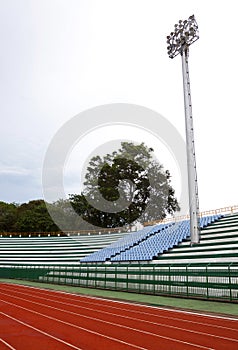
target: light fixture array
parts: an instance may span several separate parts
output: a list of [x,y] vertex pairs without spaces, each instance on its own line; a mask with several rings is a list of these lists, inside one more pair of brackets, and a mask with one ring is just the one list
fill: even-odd
[[169,57],[173,58],[183,51],[183,50],[187,50],[188,46],[189,46],[199,38],[198,26],[195,19],[194,15],[193,15],[188,18],[188,20],[183,20],[185,21],[180,20],[174,27],[174,32],[171,32],[169,36],[167,36],[167,44],[169,44],[167,48]]

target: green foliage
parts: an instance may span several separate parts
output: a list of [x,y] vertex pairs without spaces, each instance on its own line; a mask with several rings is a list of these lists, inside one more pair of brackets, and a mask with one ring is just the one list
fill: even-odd
[[45,202],[42,200],[33,200],[26,204],[26,202],[18,207],[18,218],[16,224],[15,223],[16,232],[46,232],[59,231],[58,227],[55,224],[52,220],[48,212]]
[[106,155],[102,158],[99,156],[94,157],[90,160],[85,179],[85,189],[80,195],[76,194],[70,194],[70,201],[75,211],[85,220],[91,224],[102,227],[118,227],[130,224],[134,222],[143,222],[162,219],[167,215],[179,210],[179,206],[174,191],[170,183],[170,174],[168,170],[165,171],[163,167],[153,156],[153,149],[148,147],[143,143],[136,145],[132,143],[122,142],[119,150]]
[[10,232],[15,230],[15,226],[17,219],[17,205],[14,203],[9,204],[1,201],[0,204],[0,232],[4,232],[6,231]]
[[0,232],[52,232],[59,231],[59,228],[55,224],[51,218],[49,214],[44,201],[42,200],[33,200],[28,203],[24,203],[20,205],[15,203],[7,204],[9,203],[0,202]]
[[[54,203],[47,203],[41,199],[34,200],[21,204],[0,202],[0,232],[18,233],[29,232],[27,233],[42,232],[59,232],[63,227],[65,231],[72,231],[82,229],[84,228],[82,220],[75,212],[68,200],[59,200]],[[48,211],[49,207],[52,218]],[[54,223],[58,223],[59,227]]]

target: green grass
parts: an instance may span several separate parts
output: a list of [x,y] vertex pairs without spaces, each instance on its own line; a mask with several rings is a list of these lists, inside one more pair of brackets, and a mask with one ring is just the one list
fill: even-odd
[[210,313],[223,314],[231,316],[238,316],[238,304],[231,303],[199,300],[180,298],[149,295],[132,293],[112,291],[89,288],[76,287],[72,286],[59,285],[43,283],[33,282],[20,280],[4,279],[0,279],[0,282],[4,283],[22,284],[24,285],[47,289],[62,291],[69,293],[73,293],[94,296],[113,299],[126,301],[140,303],[148,305],[169,307],[190,310],[200,312],[206,312]]

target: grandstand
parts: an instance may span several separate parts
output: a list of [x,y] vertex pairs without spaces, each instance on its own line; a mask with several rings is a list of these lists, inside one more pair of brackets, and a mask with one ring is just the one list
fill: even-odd
[[0,237],[0,265],[21,263],[28,264],[61,264],[79,264],[80,259],[111,244],[128,233],[106,233],[102,234],[92,234],[77,236],[43,237]]
[[63,237],[30,237],[26,238],[0,237],[0,278],[11,278],[52,283],[135,292],[170,295],[179,295],[190,297],[225,300],[238,302],[238,213],[231,212],[229,213],[218,213],[214,212],[200,218],[201,232],[201,240],[199,244],[190,245],[190,229],[188,217],[182,220],[170,221],[147,226],[136,232],[122,232],[67,236]]
[[79,235],[55,237],[0,237],[0,265],[21,263],[28,264],[68,264],[91,263],[102,263],[139,262],[143,263],[150,262],[160,264],[165,264],[188,263],[188,261],[195,263],[205,262],[238,262],[238,214],[229,214],[222,217],[221,213],[200,218],[201,232],[201,243],[190,246],[190,237],[189,220],[164,223],[151,226],[147,226],[136,232],[120,232],[97,234]]
[[139,247],[140,252],[138,255],[138,258],[134,259],[132,255],[127,258],[129,259],[123,259],[121,260],[149,260],[148,258],[142,259],[142,249],[140,249],[143,245],[144,242],[148,242],[151,237],[157,235],[168,228],[175,224],[174,223],[166,225],[162,224],[163,225],[148,226],[137,232],[123,237],[116,242],[105,248],[82,259],[81,258],[81,262],[104,262],[109,260],[113,261],[113,257],[121,257],[123,253],[128,251],[129,253],[133,251],[135,247]]
[[97,252],[83,258],[81,262],[87,263],[111,261],[116,262],[136,261],[141,262],[151,261],[159,263],[171,264],[178,263],[187,263],[191,258],[195,263],[204,261],[204,257],[209,262],[226,261],[230,262],[237,261],[238,252],[237,241],[230,244],[226,244],[236,237],[236,228],[238,232],[238,215],[222,217],[222,215],[212,215],[200,219],[200,225],[202,229],[201,234],[201,243],[190,247],[189,237],[190,233],[189,220],[180,221],[175,223],[157,225],[148,227],[132,235],[126,236]]
[[183,242],[176,247],[175,247],[170,251],[165,253],[159,257],[157,263],[162,264],[189,263],[201,263],[205,261],[207,263],[238,263],[238,214],[232,214],[221,218],[213,223],[205,227],[201,231],[201,240],[199,244],[194,245],[191,247],[188,241]]

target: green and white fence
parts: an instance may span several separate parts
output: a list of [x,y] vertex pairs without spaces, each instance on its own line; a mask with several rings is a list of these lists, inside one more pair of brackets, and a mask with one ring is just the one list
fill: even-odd
[[188,297],[213,300],[224,300],[234,302],[238,302],[238,263],[222,264],[214,264],[188,264],[170,265],[146,264],[128,264],[96,265],[82,264],[75,266],[29,265],[4,265],[0,266],[0,278],[9,279],[17,279],[57,284],[122,291],[151,294],[156,295],[164,295]]

